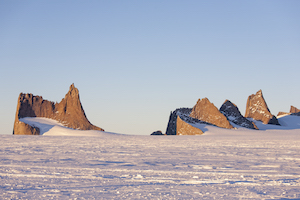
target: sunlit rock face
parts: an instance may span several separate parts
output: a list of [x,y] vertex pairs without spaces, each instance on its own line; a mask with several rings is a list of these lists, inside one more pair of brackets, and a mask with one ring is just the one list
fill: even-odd
[[291,115],[293,115],[300,116],[300,109],[297,108],[293,106],[291,106],[290,111]]
[[176,135],[199,135],[203,134],[203,131],[198,128],[195,127],[184,121],[178,116],[177,115],[176,131],[177,129]]
[[262,93],[262,90],[260,90],[255,94],[253,94],[249,96],[247,101],[245,117],[248,118],[253,118],[254,120],[258,120],[263,122],[265,124],[269,124],[280,125],[277,119],[274,115],[272,115],[266,103]]
[[290,113],[299,113],[300,111],[300,109],[297,108],[293,106],[291,106],[290,111]]
[[215,107],[213,103],[212,103],[206,98],[202,98],[204,99],[199,99],[196,104],[193,108],[190,114],[190,117],[209,123],[217,126],[223,128],[231,129],[233,127],[224,115]]
[[20,94],[18,100],[16,113],[13,134],[22,135],[39,135],[39,130],[37,127],[33,127],[18,120],[21,118],[28,117],[43,117],[53,119],[59,121],[67,127],[75,129],[84,130],[97,130],[104,131],[104,130],[91,124],[88,120],[82,107],[79,96],[79,92],[77,88],[72,84],[68,92],[65,96],[60,103],[55,103],[44,99],[40,96],[35,96],[31,94]]
[[228,100],[226,100],[220,108],[220,112],[226,116],[228,120],[240,126],[247,128],[254,129],[258,129],[256,125],[252,122],[243,116],[241,114],[237,106],[230,101]]

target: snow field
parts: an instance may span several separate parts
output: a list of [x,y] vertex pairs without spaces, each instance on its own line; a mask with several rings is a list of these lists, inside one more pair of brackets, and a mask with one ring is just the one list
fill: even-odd
[[199,136],[135,136],[111,134],[100,132],[95,137],[47,136],[29,136],[5,135],[1,136],[0,155],[0,199],[158,199],[300,199],[300,134],[298,129],[288,130],[248,131],[239,130],[231,131],[223,129],[207,127],[207,134]]

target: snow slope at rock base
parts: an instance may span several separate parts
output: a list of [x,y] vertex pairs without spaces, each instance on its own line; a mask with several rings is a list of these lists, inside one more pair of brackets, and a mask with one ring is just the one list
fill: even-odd
[[[253,130],[242,127],[235,124],[231,123],[236,129],[225,130],[224,128],[220,128],[212,125],[200,123],[192,122],[194,121],[186,122],[194,127],[198,128],[204,132],[204,134],[224,135],[229,134],[237,134],[241,133],[242,134],[245,132],[253,134],[264,134],[269,131],[270,132],[274,132],[275,130],[282,131],[287,132],[285,131],[292,132],[300,132],[300,117],[291,115],[283,115],[278,118],[278,120],[282,125],[280,126],[268,124],[264,124],[260,121],[252,120],[254,119],[248,118],[248,119],[254,122],[260,130]],[[25,118],[21,118],[20,121],[24,122],[32,126],[38,127],[41,131],[41,135],[67,135],[72,136],[70,135],[79,136],[97,136],[105,134],[113,134],[107,132],[92,130],[76,130],[66,127],[62,124],[55,120],[50,119],[46,118],[34,117],[30,118],[29,116]],[[184,117],[184,114],[179,116]]]
[[69,128],[65,126],[61,123],[55,120],[47,118],[39,117],[25,117],[18,120],[20,121],[30,125],[34,127],[38,127],[40,130],[40,135],[53,135],[72,136],[99,136],[104,134],[108,134],[110,133],[96,130],[77,130]]
[[94,137],[46,136],[24,136],[18,135],[0,136],[1,141],[0,150],[1,154],[0,165],[0,199],[93,199],[225,199],[300,199],[300,161],[299,157],[300,145],[300,129],[259,131],[247,129],[232,130],[209,126],[206,134],[199,136],[141,136],[110,134],[100,134]]

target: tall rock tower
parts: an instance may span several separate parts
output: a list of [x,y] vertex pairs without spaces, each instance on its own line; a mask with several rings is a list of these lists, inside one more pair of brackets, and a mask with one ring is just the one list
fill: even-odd
[[19,120],[20,118],[29,117],[43,117],[56,120],[62,123],[67,127],[75,129],[84,130],[97,130],[104,131],[103,129],[98,127],[91,124],[87,118],[81,104],[79,96],[79,92],[77,88],[72,84],[68,92],[65,96],[60,103],[55,103],[44,99],[40,96],[35,96],[31,94],[24,94],[22,93],[19,95],[17,107],[15,119],[13,134],[20,135],[40,135],[40,130],[36,127],[31,126]]
[[263,122],[265,124],[269,124],[280,125],[277,118],[273,115],[271,113],[266,103],[262,93],[262,90],[259,90],[255,95],[253,94],[249,96],[247,101],[245,117],[248,118],[253,118],[254,120],[258,120]]

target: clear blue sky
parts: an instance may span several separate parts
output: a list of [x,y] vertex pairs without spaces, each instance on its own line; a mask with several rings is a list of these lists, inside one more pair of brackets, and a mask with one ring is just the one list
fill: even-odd
[[92,123],[103,128],[107,131],[129,134],[141,134],[148,135],[157,130],[165,131],[170,112],[180,107],[193,107],[199,98],[206,97],[219,108],[226,98],[239,106],[240,110],[244,115],[247,97],[261,89],[272,113],[277,115],[278,111],[289,111],[290,104],[300,108],[299,76],[300,72],[300,1],[257,0],[251,1],[167,1],[144,1],[136,0],[122,1],[80,1],[72,0],[26,1],[2,0],[0,4],[0,87],[1,97],[0,134],[11,134],[19,92],[30,93],[42,96],[46,99],[59,102],[64,96],[73,82],[79,90],[82,103],[88,118]]

